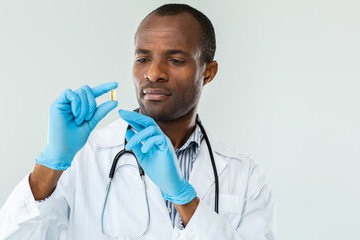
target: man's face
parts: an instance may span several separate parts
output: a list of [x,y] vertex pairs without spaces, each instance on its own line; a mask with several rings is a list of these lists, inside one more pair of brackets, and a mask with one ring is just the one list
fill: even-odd
[[196,108],[199,101],[204,81],[204,76],[205,64],[201,64],[200,58],[201,52],[200,38],[201,34],[200,25],[194,17],[187,13],[182,13],[174,16],[161,16],[151,15],[146,18],[139,27],[135,39],[135,59],[133,67],[133,78],[136,90],[137,99],[142,113],[151,117],[157,121],[170,121],[184,116]]

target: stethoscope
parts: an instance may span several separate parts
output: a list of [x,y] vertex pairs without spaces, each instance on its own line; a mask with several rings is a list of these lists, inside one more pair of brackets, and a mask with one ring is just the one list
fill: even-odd
[[[101,224],[102,232],[105,236],[111,239],[135,239],[143,237],[148,231],[150,224],[150,211],[146,185],[145,180],[145,173],[144,171],[138,162],[136,157],[134,153],[125,149],[125,146],[127,142],[125,138],[124,149],[117,153],[113,161],[109,174],[109,181],[106,188],[106,194],[102,212],[101,220]],[[135,235],[113,236],[106,233],[104,229],[104,215],[109,193],[111,188],[111,184],[115,174],[116,170],[117,163],[121,156],[127,153],[133,155],[136,160],[139,172],[140,177],[142,181],[145,194],[148,215],[147,216],[147,224],[145,230],[141,234]],[[200,128],[207,145],[210,157],[214,175],[215,181],[215,212],[218,213],[219,193],[219,184],[217,170],[210,142],[207,135],[205,130],[199,118],[197,113],[196,119],[196,123]],[[130,164],[125,164],[120,167],[127,166],[134,166]],[[127,130],[132,128],[129,124]]]

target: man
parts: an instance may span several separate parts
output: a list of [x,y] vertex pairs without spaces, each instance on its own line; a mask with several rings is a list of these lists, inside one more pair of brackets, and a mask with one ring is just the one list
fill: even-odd
[[[196,123],[196,112],[203,87],[216,76],[218,65],[213,59],[215,51],[215,37],[212,25],[206,16],[190,6],[181,4],[167,4],[153,11],[141,23],[135,35],[135,59],[133,69],[133,76],[139,107],[138,112],[119,110],[120,119],[100,130],[92,131],[100,120],[118,104],[113,100],[96,107],[95,98],[116,87],[118,83],[108,83],[92,88],[85,86],[75,91],[67,89],[50,107],[49,137],[47,146],[37,159],[34,169],[15,189],[1,210],[0,217],[0,239],[107,239],[111,236],[120,236],[124,239],[137,236],[149,239],[275,239],[274,201],[260,166],[232,150],[215,137],[209,134],[219,182],[219,213],[214,212],[215,179],[210,159],[209,147],[204,141],[205,133]],[[144,191],[136,162],[131,154],[124,154],[117,164],[114,178],[108,196],[105,188],[114,156],[124,148],[132,150],[144,172],[146,187]]]

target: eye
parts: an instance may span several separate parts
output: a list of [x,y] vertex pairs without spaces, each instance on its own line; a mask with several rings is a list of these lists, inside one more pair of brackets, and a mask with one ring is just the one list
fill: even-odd
[[183,64],[186,62],[184,60],[174,59],[170,59],[170,61],[176,64]]
[[141,63],[145,63],[149,60],[146,58],[139,58],[135,60],[137,61],[135,62]]

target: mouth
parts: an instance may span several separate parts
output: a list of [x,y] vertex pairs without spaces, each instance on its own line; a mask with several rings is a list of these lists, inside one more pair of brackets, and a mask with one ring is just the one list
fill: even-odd
[[163,89],[159,88],[147,88],[143,90],[144,97],[146,100],[155,101],[159,101],[164,100],[171,96],[171,93]]

